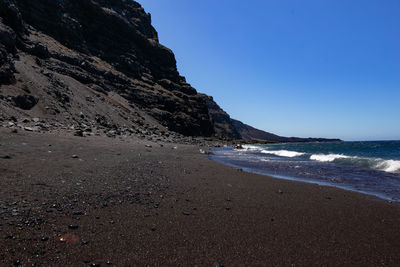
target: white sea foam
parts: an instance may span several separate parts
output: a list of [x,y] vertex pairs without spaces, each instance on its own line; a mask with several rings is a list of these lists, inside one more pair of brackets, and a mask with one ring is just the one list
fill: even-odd
[[262,149],[258,146],[252,145],[244,145],[242,146],[243,148],[244,149],[252,151],[258,151]]
[[386,172],[395,173],[400,173],[400,161],[398,160],[384,160],[376,165],[376,168],[382,170]]
[[310,156],[310,159],[313,160],[323,162],[332,162],[337,159],[343,159],[350,158],[350,157],[345,155],[339,154],[314,154]]
[[340,161],[344,163],[350,164],[361,167],[368,167],[374,169],[392,173],[400,173],[400,160],[387,160],[379,158],[368,158],[352,156],[348,156],[340,154],[312,154],[309,159],[322,162],[329,162]]
[[286,157],[296,157],[306,154],[304,153],[294,151],[282,150],[273,151],[267,150],[262,150],[261,153],[277,155],[277,156]]

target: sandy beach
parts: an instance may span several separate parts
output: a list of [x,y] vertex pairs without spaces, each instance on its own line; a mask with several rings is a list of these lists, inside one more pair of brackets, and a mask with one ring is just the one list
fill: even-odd
[[277,179],[245,172],[208,159],[199,149],[208,150],[206,146],[158,143],[133,138],[79,137],[68,135],[23,132],[11,133],[9,129],[0,129],[0,216],[1,220],[0,265],[43,266],[181,266],[359,266],[397,266],[400,261],[400,208],[398,204],[388,202],[369,196],[334,188]]

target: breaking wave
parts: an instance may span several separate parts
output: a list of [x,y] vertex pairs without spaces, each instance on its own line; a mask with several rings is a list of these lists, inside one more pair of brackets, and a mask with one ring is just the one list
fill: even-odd
[[331,162],[352,165],[360,167],[365,167],[377,170],[393,173],[400,173],[400,160],[388,160],[377,158],[368,158],[353,156],[348,156],[340,154],[312,154],[309,159],[322,162]]
[[244,145],[242,146],[243,148],[244,149],[252,151],[257,151],[261,150],[259,146],[251,145]]
[[400,161],[398,160],[383,160],[382,162],[378,163],[376,167],[381,170],[392,173],[400,173]]
[[262,150],[261,153],[277,155],[277,156],[286,157],[297,157],[305,154],[305,153],[293,151],[283,150],[274,151],[266,150]]
[[332,162],[338,159],[350,158],[351,157],[339,154],[327,154],[329,155],[323,154],[314,154],[310,156],[310,159],[313,160],[324,162]]
[[[257,145],[243,145],[243,149],[239,149],[238,151],[242,151],[246,153],[258,153],[269,154],[281,157],[292,158],[301,157],[302,161],[307,158],[313,161],[329,163],[334,163],[344,165],[350,165],[382,171],[392,173],[400,173],[400,160],[396,159],[385,159],[377,157],[351,156],[344,153],[334,153],[326,154],[322,153],[302,152],[290,150],[283,149],[277,150],[269,150],[269,148],[264,147]],[[270,158],[261,161],[270,161]]]

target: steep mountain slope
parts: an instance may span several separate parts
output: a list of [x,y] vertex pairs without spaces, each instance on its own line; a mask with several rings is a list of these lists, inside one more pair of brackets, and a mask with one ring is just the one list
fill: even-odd
[[[213,134],[213,128],[204,99],[178,74],[174,53],[158,42],[157,32],[151,25],[151,18],[137,2],[126,0],[0,0],[0,86],[0,116],[4,120],[9,117],[38,116],[49,121],[62,121],[69,125],[86,124],[100,120],[106,120],[118,125],[131,126],[133,120],[147,117],[161,128],[165,127],[185,135],[208,136]],[[135,113],[144,113],[139,117]]]

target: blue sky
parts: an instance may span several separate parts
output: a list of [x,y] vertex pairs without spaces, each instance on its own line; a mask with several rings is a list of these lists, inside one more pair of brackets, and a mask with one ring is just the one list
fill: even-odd
[[286,136],[317,137],[337,137],[347,140],[371,140],[400,139],[400,0],[304,0],[300,1],[276,0],[204,0],[200,1],[178,0],[139,0],[146,11],[152,13],[152,22],[159,34],[160,42],[174,51],[179,71],[200,92],[212,95],[218,104],[233,117],[260,129]]

